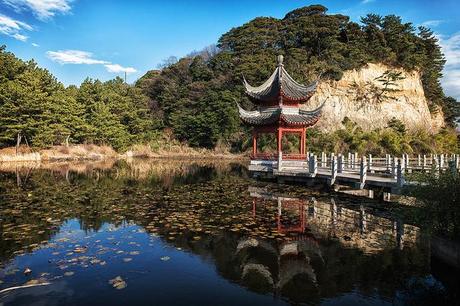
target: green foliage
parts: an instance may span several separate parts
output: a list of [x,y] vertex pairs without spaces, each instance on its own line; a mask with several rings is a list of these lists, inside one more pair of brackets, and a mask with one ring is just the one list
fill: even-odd
[[418,184],[407,191],[408,194],[417,198],[423,208],[419,216],[426,225],[430,226],[433,232],[443,236],[447,236],[460,241],[460,175],[449,170],[439,174],[430,173],[432,174],[421,173],[415,174],[410,178],[419,182]]
[[66,88],[53,77],[47,70],[39,68],[34,61],[25,62],[16,58],[13,54],[5,51],[5,47],[0,47],[0,147],[15,145],[18,134],[24,136],[31,145],[38,147],[44,147],[67,142],[82,143],[109,144],[118,149],[123,149],[132,143],[145,142],[155,137],[161,122],[152,114],[148,98],[142,94],[141,89],[125,84],[122,79],[118,78],[104,83],[87,79],[81,84],[80,88],[73,86]]
[[460,104],[457,100],[452,97],[444,97],[443,110],[445,119],[447,124],[451,127],[455,127],[460,124]]
[[404,153],[411,154],[450,153],[458,153],[460,149],[456,134],[452,129],[444,129],[433,136],[425,131],[407,132],[403,123],[395,118],[389,121],[387,128],[370,131],[365,131],[355,123],[346,118],[343,123],[344,128],[331,133],[322,133],[316,129],[309,129],[307,138],[309,146],[307,150],[318,153],[323,151],[344,153],[351,152],[357,152],[362,155],[367,154],[371,154],[375,156],[383,156],[388,153],[389,154],[400,155]]
[[81,122],[79,118],[78,107],[74,107],[75,101],[67,95],[66,89],[46,70],[37,67],[36,63],[32,61],[26,62],[19,60],[11,53],[5,51],[5,47],[0,47],[0,146],[15,145],[17,134],[25,136],[29,141],[38,146],[50,144],[55,141],[61,141],[70,134],[74,126],[80,127]]
[[229,139],[238,129],[239,121],[235,102],[239,100],[241,96],[238,92],[232,91],[221,84],[226,80],[218,78],[209,66],[199,55],[193,58],[182,58],[178,63],[162,70],[161,74],[155,76],[143,90],[149,95],[155,105],[158,105],[162,112],[165,124],[173,129],[175,136],[182,141],[187,141],[190,145],[211,148],[215,146],[219,140]]

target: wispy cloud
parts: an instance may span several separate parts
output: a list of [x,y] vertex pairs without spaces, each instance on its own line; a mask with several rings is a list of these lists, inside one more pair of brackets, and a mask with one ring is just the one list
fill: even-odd
[[106,64],[105,67],[106,67],[108,72],[117,73],[125,72],[129,74],[130,73],[134,73],[138,71],[135,68],[131,67],[124,67],[118,64]]
[[429,28],[433,27],[436,27],[445,22],[444,20],[428,20],[423,22],[419,25],[424,26]]
[[74,0],[2,0],[2,2],[19,12],[24,10],[28,10],[32,11],[37,18],[41,20],[47,20],[53,17],[58,13],[63,14],[68,13],[71,9],[70,3]]
[[113,73],[120,73],[125,72],[129,74],[137,72],[136,68],[130,67],[124,67],[118,64],[111,63],[111,62],[94,58],[92,53],[84,51],[78,50],[61,50],[57,51],[46,51],[47,57],[60,64],[75,64],[98,65],[104,65],[107,71]]
[[450,36],[438,35],[437,36],[443,52],[445,56],[446,62],[444,72],[444,76],[442,80],[442,84],[446,94],[454,97],[458,100],[460,100],[460,31]]
[[39,44],[35,43],[31,43],[31,45],[35,47],[39,47]]
[[361,3],[362,4],[366,4],[376,1],[374,0],[362,0]]
[[30,31],[33,29],[31,26],[24,22],[19,21],[5,15],[0,14],[0,32],[1,34],[9,36],[21,41],[26,41],[28,37],[22,32],[26,31]]
[[85,64],[89,65],[98,64],[109,64],[110,62],[95,59],[92,57],[92,53],[84,51],[76,50],[61,50],[57,51],[47,51],[46,53],[48,57],[52,60],[61,64]]

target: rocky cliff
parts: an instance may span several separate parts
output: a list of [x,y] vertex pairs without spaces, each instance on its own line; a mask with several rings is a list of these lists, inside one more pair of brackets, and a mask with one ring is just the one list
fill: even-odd
[[[442,113],[431,114],[424,93],[419,72],[415,71],[410,72],[400,69],[396,69],[380,64],[369,64],[359,70],[346,71],[340,81],[322,82],[317,91],[305,108],[311,109],[319,105],[327,98],[322,117],[317,126],[324,131],[331,131],[341,128],[343,120],[346,116],[366,130],[386,127],[393,117],[402,121],[408,130],[423,129],[433,133],[437,131],[445,124]],[[394,74],[399,74],[398,80],[392,80],[385,87],[385,73],[390,71]]]

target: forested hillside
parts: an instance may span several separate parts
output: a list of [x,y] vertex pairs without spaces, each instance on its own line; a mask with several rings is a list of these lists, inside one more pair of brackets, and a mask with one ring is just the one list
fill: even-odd
[[[439,44],[432,31],[421,26],[417,31],[411,23],[403,23],[400,17],[392,15],[383,17],[371,14],[363,18],[360,24],[351,21],[347,16],[326,14],[327,9],[319,4],[294,10],[281,19],[262,17],[253,20],[222,35],[218,43],[219,52],[203,52],[204,56],[196,55],[184,58],[157,73],[144,76],[138,83],[161,110],[165,123],[172,127],[177,137],[194,145],[213,146],[220,139],[224,139],[239,149],[244,148],[245,133],[241,133],[234,104],[237,100],[247,108],[252,106],[243,93],[242,78],[243,74],[250,84],[259,84],[269,77],[274,68],[274,60],[279,53],[284,55],[286,68],[296,80],[306,83],[320,75],[323,81],[330,79],[339,80],[345,70],[358,69],[371,62],[382,63],[392,67],[404,68],[409,71],[415,69],[420,71],[425,94],[429,102],[429,107],[433,112],[438,110],[438,106],[443,110],[447,122],[452,123],[454,100],[445,96],[440,83],[444,61]],[[394,131],[397,139],[406,137]],[[437,146],[433,143],[424,145],[428,147]]]
[[124,149],[133,143],[147,142],[153,138],[159,131],[161,120],[151,110],[148,99],[139,88],[125,84],[121,77],[105,82],[87,79],[79,87],[71,86],[66,88],[47,70],[37,67],[36,63],[32,61],[25,62],[16,58],[13,54],[7,52],[3,46],[0,50],[0,147],[15,145],[19,134],[23,140],[36,147],[45,147],[66,142],[73,143],[90,143],[111,145],[117,149]]
[[[350,21],[348,16],[326,14],[327,9],[319,4],[294,10],[281,19],[262,17],[253,20],[222,35],[216,48],[209,48],[202,52],[196,52],[176,62],[171,62],[160,70],[149,71],[133,85],[125,84],[121,78],[106,82],[87,79],[79,87],[71,86],[66,88],[47,71],[38,67],[33,61],[27,62],[18,59],[3,47],[0,51],[0,147],[16,145],[17,134],[25,136],[32,145],[42,147],[66,142],[108,144],[121,151],[136,143],[148,143],[160,137],[167,129],[175,138],[192,146],[206,147],[225,146],[234,151],[241,151],[247,148],[248,132],[239,120],[235,103],[240,101],[247,109],[252,106],[243,93],[242,74],[252,84],[259,84],[273,72],[275,55],[285,54],[285,66],[295,79],[305,83],[321,75],[322,81],[339,80],[345,70],[360,68],[370,62],[381,63],[394,67],[420,71],[424,90],[432,112],[442,109],[449,124],[458,113],[455,100],[444,95],[440,82],[445,61],[433,32],[426,28],[415,29],[411,23],[403,23],[399,17],[392,15],[383,17],[373,14],[363,17],[360,24]],[[424,130],[417,135],[409,135],[399,122],[389,122],[388,129],[365,133],[351,123],[346,123],[346,129],[330,136],[311,130],[312,144],[320,144],[333,139],[342,143],[339,149],[367,150],[371,141],[389,152],[451,150],[458,149],[455,136],[449,128],[432,138]]]

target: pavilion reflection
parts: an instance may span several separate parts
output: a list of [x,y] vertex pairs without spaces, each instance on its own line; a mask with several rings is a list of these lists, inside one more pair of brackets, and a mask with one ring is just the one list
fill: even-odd
[[[304,199],[271,193],[262,188],[249,187],[249,193],[252,198],[252,216],[257,216],[257,207],[271,202],[277,205],[276,226],[279,233],[286,234],[288,239],[294,239],[301,240],[305,237],[330,238],[338,239],[344,246],[356,247],[367,253],[374,253],[390,247],[395,247],[402,250],[406,244],[414,246],[420,239],[420,229],[414,225],[405,224],[399,219],[383,216],[362,204],[357,207],[338,204],[334,198],[326,200],[313,198]],[[288,222],[282,221],[288,218]]]
[[[261,212],[264,206],[276,205],[276,213],[273,217],[272,226],[285,237],[276,239],[266,239],[265,237],[249,236],[240,237],[233,253],[233,264],[238,267],[237,277],[240,283],[252,290],[263,293],[269,293],[294,303],[306,303],[316,304],[326,297],[333,297],[354,289],[351,284],[359,283],[359,279],[368,279],[371,268],[376,276],[372,284],[385,282],[377,276],[386,271],[395,276],[407,273],[410,265],[403,268],[395,266],[389,267],[382,265],[386,258],[409,258],[421,256],[418,261],[414,261],[412,268],[416,270],[424,270],[427,260],[426,253],[419,253],[417,246],[422,243],[420,239],[420,231],[417,227],[374,213],[362,205],[355,208],[346,207],[334,199],[326,200],[313,198],[303,199],[271,193],[261,188],[249,187],[249,193],[252,199],[252,209],[251,213],[254,218]],[[356,255],[366,259],[359,263],[355,262]]]

